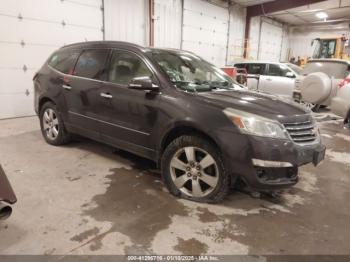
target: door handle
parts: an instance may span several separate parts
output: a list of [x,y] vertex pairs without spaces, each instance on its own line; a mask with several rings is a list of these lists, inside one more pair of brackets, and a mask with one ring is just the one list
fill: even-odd
[[270,78],[265,79],[268,81],[272,81],[272,79]]
[[110,99],[114,97],[108,93],[100,93],[100,96],[104,98]]
[[63,84],[62,87],[67,90],[71,90],[72,87],[68,85]]

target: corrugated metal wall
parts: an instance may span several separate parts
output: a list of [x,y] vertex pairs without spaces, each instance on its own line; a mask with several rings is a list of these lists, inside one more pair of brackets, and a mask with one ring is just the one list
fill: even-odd
[[104,0],[105,26],[105,34],[106,40],[110,40],[125,41],[135,43],[141,45],[149,45],[148,36],[148,27],[149,29],[148,20],[148,1],[144,0]]
[[182,0],[155,0],[154,40],[154,45],[158,47],[181,48],[181,37],[182,15]]
[[261,60],[276,61],[276,62],[280,61],[283,34],[282,25],[276,22],[269,19],[262,19],[261,23],[261,27],[259,44],[258,55],[258,59]]
[[0,5],[0,112],[0,118],[16,117],[30,115],[34,115],[33,106],[33,89],[32,80],[33,76],[52,52],[65,44],[76,42],[91,40],[101,40],[103,35],[102,30],[102,21],[101,0],[76,0],[72,1],[68,0],[63,1],[59,0],[1,0]]
[[254,17],[251,19],[250,26],[249,44],[248,49],[248,58],[251,59],[257,59],[258,55],[259,44],[260,36],[260,26],[261,18],[259,17]]
[[182,47],[183,49],[192,51],[201,56],[208,61],[218,66],[224,66],[226,62],[226,58],[228,33],[228,25],[229,17],[228,8],[215,5],[204,1],[196,0],[184,0],[183,25],[183,36]]
[[[252,17],[250,27],[249,46],[249,50],[248,54],[250,59],[255,59],[273,61],[280,61],[284,54],[282,51],[283,39],[287,37],[286,31],[283,29],[283,25],[271,19],[264,17]],[[286,46],[286,42],[284,45]]]
[[227,64],[232,64],[235,60],[240,59],[242,58],[244,50],[244,36],[245,26],[246,12],[246,8],[243,7],[239,5],[235,4],[236,5],[231,6],[230,11],[229,37],[229,41],[227,59]]

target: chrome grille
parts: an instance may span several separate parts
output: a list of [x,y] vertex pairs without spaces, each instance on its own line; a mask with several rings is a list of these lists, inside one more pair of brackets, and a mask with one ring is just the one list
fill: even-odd
[[317,137],[317,133],[315,129],[315,125],[312,120],[302,122],[286,123],[283,124],[286,129],[294,142],[299,143],[309,143],[315,141]]

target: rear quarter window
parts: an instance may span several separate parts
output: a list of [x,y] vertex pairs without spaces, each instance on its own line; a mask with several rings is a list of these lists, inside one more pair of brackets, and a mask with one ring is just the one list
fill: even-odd
[[48,62],[49,65],[55,69],[65,74],[72,74],[73,72],[74,66],[79,55],[79,51],[58,51],[51,56]]

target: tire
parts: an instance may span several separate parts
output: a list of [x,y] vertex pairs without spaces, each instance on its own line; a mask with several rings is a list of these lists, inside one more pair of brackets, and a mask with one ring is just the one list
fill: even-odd
[[51,102],[46,102],[42,107],[39,114],[40,124],[42,134],[44,138],[47,143],[55,146],[67,144],[71,141],[71,135],[66,131],[63,120],[55,104]]
[[161,163],[162,178],[170,193],[175,196],[199,202],[216,203],[221,202],[228,195],[230,188],[230,176],[226,171],[220,152],[216,146],[206,139],[199,136],[181,136],[170,143],[165,150],[162,156]]

